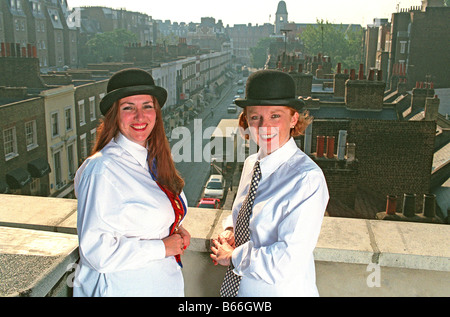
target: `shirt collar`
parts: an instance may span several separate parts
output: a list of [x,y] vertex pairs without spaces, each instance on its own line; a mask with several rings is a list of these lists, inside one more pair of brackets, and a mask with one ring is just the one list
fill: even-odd
[[116,143],[126,151],[137,160],[140,165],[145,169],[148,170],[148,161],[147,163],[148,150],[140,145],[126,138],[123,134],[119,132],[119,134],[115,139]]
[[257,155],[257,160],[260,160],[260,164],[262,177],[266,178],[270,176],[280,166],[291,158],[298,149],[298,148],[292,136],[284,145],[275,151],[270,154],[263,157],[260,149]]

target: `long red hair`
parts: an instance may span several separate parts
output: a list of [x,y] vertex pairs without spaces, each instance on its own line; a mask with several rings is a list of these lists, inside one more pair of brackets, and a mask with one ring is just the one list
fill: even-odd
[[[165,134],[161,109],[156,98],[153,98],[156,114],[156,119],[154,127],[147,140],[149,152],[148,160],[150,169],[154,172],[152,163],[155,158],[156,164],[156,180],[163,186],[176,195],[180,194],[184,186],[184,181],[176,169],[172,157],[169,143]],[[92,150],[91,155],[96,153],[105,147],[113,138],[117,137],[120,131],[119,126],[119,112],[118,101],[116,101],[111,108],[105,115],[97,129],[97,138]]]

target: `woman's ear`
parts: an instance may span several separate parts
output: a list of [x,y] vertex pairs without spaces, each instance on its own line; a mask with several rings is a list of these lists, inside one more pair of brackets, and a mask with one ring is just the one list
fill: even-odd
[[299,114],[296,110],[295,113],[293,115],[291,119],[291,123],[290,127],[293,128],[294,128],[297,123],[299,119]]

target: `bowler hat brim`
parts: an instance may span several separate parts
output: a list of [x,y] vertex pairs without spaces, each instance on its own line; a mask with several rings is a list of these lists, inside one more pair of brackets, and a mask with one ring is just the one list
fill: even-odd
[[260,100],[252,99],[238,98],[234,101],[236,105],[242,108],[244,108],[248,106],[287,106],[293,108],[299,112],[303,110],[305,106],[305,104],[303,100],[299,99],[276,99]]
[[110,92],[104,96],[100,103],[100,110],[104,116],[111,107],[113,103],[118,100],[127,97],[135,95],[150,95],[154,96],[157,100],[161,109],[163,107],[167,99],[167,91],[163,88],[158,86],[146,85],[141,85],[137,86],[132,86],[116,89]]

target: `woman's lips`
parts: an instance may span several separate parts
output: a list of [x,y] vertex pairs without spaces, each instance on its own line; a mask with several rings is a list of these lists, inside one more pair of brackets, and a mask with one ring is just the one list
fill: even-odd
[[277,136],[277,133],[272,133],[274,134],[270,134],[264,135],[260,134],[259,137],[264,140],[270,140]]
[[149,124],[134,124],[136,125],[131,125],[131,128],[136,131],[141,131],[145,130],[148,125]]

